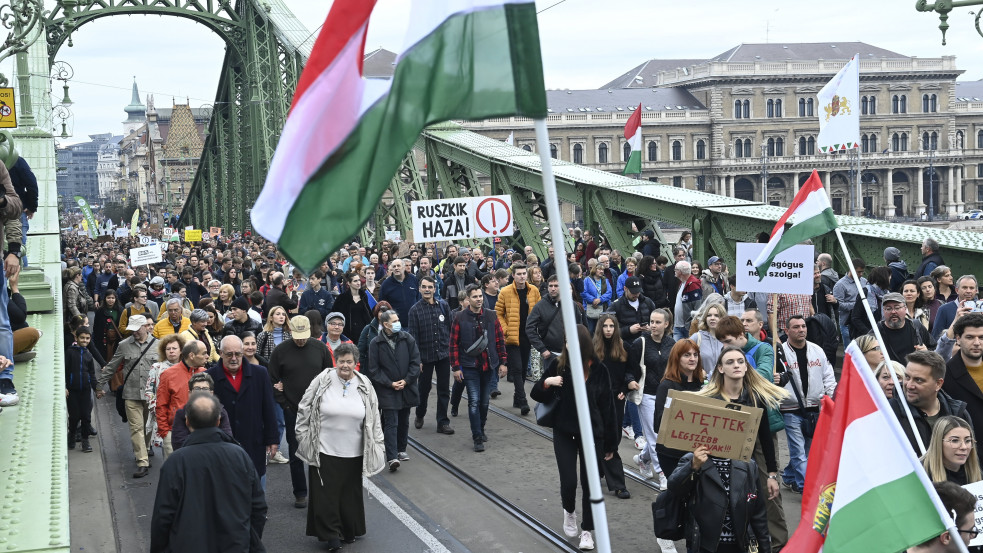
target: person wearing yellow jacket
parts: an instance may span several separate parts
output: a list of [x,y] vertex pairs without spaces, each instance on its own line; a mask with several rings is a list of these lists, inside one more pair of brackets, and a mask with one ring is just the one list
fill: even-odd
[[203,342],[209,355],[208,364],[218,361],[220,357],[212,339],[207,330],[207,326],[209,315],[207,311],[203,309],[194,309],[189,316],[190,326],[181,334],[192,340],[197,340]]
[[524,388],[525,370],[529,360],[531,346],[526,333],[526,323],[528,316],[540,298],[540,291],[535,287],[527,285],[527,267],[521,263],[513,263],[511,267],[513,274],[513,283],[500,290],[495,307],[498,318],[505,335],[509,379],[513,381],[515,388],[512,407],[519,408],[522,415],[526,415],[530,412]]
[[165,306],[168,316],[155,324],[153,331],[153,336],[158,339],[171,334],[182,333],[190,327],[190,319],[184,316],[184,312],[181,300],[177,298],[170,298],[165,304]]

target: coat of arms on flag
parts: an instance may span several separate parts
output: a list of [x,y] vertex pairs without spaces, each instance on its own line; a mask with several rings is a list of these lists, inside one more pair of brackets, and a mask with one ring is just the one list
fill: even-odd
[[820,131],[817,140],[817,145],[823,154],[859,148],[859,112],[854,112],[852,108],[859,104],[859,65],[858,56],[854,56],[823,88],[818,95],[818,101],[823,110],[819,116]]

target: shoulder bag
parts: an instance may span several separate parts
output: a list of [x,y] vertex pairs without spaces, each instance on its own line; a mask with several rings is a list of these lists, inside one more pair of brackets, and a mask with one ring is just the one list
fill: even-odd
[[[604,303],[600,303],[596,305],[590,304],[585,307],[587,319],[597,320],[604,312]],[[592,278],[588,277],[586,282],[590,282],[595,289],[597,297],[600,297],[603,293],[605,286],[603,279],[602,282],[602,289],[598,289]]]
[[794,379],[794,375],[789,374],[789,380],[799,407],[799,413],[802,418],[801,429],[803,436],[809,440],[813,437],[818,421],[819,414],[818,411],[810,411],[806,409],[801,393]]
[[645,335],[640,338],[642,341],[642,349],[640,363],[641,371],[641,375],[638,382],[639,388],[635,390],[629,391],[627,398],[637,405],[640,405],[642,400],[644,385],[646,377],[645,346],[646,342]]
[[677,541],[685,538],[685,524],[687,516],[688,503],[687,498],[680,496],[669,490],[664,490],[658,495],[656,500],[651,505],[653,520],[653,528],[655,536],[659,539]]
[[[153,337],[148,344],[143,350],[140,355],[128,371],[122,382],[115,392],[116,393],[115,402],[116,409],[123,422],[128,422],[125,406],[125,401],[123,397],[123,391],[126,381],[142,359],[146,353],[152,346],[156,340]],[[125,364],[125,359],[121,367]]]
[[538,425],[549,428],[553,428],[556,422],[558,415],[559,393],[556,388],[550,390],[550,399],[546,402],[537,404],[535,408],[536,421]]

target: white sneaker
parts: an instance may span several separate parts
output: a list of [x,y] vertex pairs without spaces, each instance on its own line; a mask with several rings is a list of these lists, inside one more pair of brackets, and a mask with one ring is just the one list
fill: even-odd
[[4,407],[17,405],[19,402],[19,395],[15,392],[5,394],[0,394],[0,407]]
[[634,442],[636,449],[642,450],[648,445],[644,437],[640,435],[635,437]]
[[640,472],[644,478],[649,479],[653,478],[654,474],[651,467],[649,463],[644,462],[640,457],[640,455],[634,455],[633,460],[637,465]]
[[590,532],[591,531],[583,531],[581,534],[579,549],[586,551],[593,550],[595,546],[594,545],[594,541]]
[[630,427],[623,427],[623,435],[629,439],[634,439],[634,433],[632,428]]
[[660,472],[659,475],[659,487],[662,491],[667,489],[667,478],[664,473],[665,472]]
[[271,458],[270,456],[269,462],[275,464],[286,464],[290,461],[284,456],[279,449]]
[[563,530],[566,536],[571,538],[576,536],[578,531],[578,526],[576,512],[567,512],[564,510]]
[[657,539],[658,545],[662,553],[677,553],[674,542],[670,540],[664,539]]

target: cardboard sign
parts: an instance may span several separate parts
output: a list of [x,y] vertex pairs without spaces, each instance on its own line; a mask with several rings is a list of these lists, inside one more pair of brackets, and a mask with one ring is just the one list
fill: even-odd
[[131,266],[136,267],[142,265],[161,263],[163,260],[161,248],[155,244],[145,247],[130,249],[130,262]]
[[694,451],[700,445],[707,447],[709,454],[718,457],[748,461],[752,455],[763,410],[700,396],[687,392],[670,390],[658,432],[658,443],[670,448],[686,451]]
[[733,267],[733,272],[736,276],[736,286],[739,291],[793,294],[813,294],[814,245],[797,245],[782,252],[774,258],[766,276],[760,282],[753,263],[766,244],[754,243],[736,243],[736,261]]
[[184,240],[188,242],[198,242],[202,241],[202,233],[201,229],[197,230],[186,229],[184,233]]
[[159,225],[155,224],[153,224],[148,226],[147,229],[147,233],[155,236],[159,236],[160,234],[160,229]]
[[[980,528],[983,523],[983,481],[963,485],[963,488],[972,493],[976,498],[976,506],[974,515],[976,528]],[[983,534],[980,534],[970,542],[969,546],[979,546],[983,545]]]
[[217,237],[222,235],[222,229],[219,227],[210,227],[208,233],[211,237]]
[[507,195],[449,199],[414,201],[411,205],[414,239],[418,241],[438,241],[513,235],[513,221],[511,196]]

